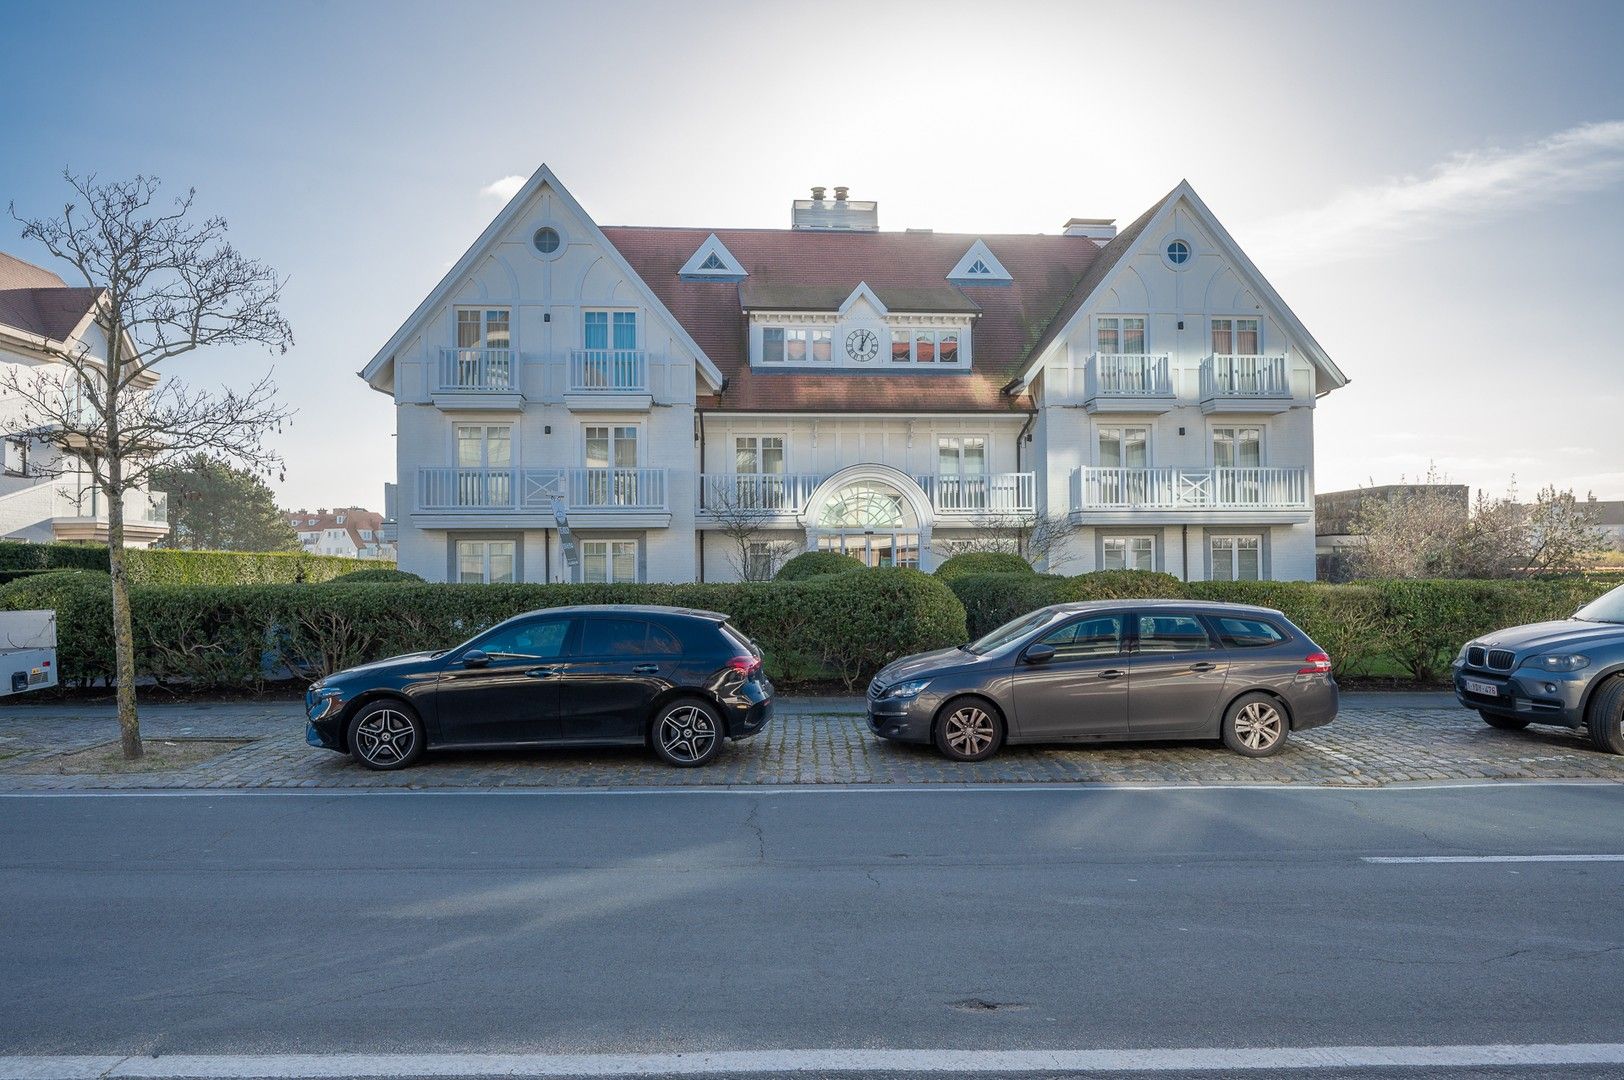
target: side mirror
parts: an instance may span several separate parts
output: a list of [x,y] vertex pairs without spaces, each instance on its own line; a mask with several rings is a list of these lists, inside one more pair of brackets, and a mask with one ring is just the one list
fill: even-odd
[[1052,646],[1040,643],[1036,643],[1028,647],[1021,656],[1025,663],[1036,665],[1049,663],[1056,656],[1056,649]]
[[477,649],[472,649],[463,654],[461,661],[464,667],[472,669],[487,667],[490,661],[489,657],[484,651]]

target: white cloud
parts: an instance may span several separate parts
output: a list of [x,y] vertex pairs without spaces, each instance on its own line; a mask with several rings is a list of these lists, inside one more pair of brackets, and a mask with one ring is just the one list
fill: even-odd
[[1423,175],[1397,178],[1367,188],[1348,191],[1322,207],[1284,214],[1265,222],[1248,245],[1265,265],[1308,265],[1328,263],[1372,254],[1406,241],[1477,221],[1505,216],[1526,207],[1612,186],[1624,179],[1624,120],[1581,124],[1517,149],[1491,149],[1459,154]]
[[504,201],[510,200],[523,186],[526,181],[526,177],[518,175],[507,175],[487,185],[480,189],[480,195],[499,198]]

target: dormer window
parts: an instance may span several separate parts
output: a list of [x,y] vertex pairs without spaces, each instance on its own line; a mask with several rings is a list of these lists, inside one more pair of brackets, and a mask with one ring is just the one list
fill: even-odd
[[688,280],[742,281],[747,275],[743,267],[717,236],[713,232],[679,270],[679,276]]
[[983,240],[977,239],[947,275],[948,282],[963,285],[1009,285],[1013,278]]
[[726,270],[726,265],[717,253],[711,252],[701,264],[700,269],[707,270]]

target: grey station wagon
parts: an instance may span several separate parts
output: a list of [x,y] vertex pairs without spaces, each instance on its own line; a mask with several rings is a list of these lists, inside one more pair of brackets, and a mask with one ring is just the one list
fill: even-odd
[[1290,732],[1327,724],[1337,715],[1338,692],[1328,655],[1277,610],[1249,606],[1186,601],[1140,600],[1055,605],[1021,616],[969,645],[904,658],[881,670],[868,688],[869,725],[874,734],[888,740],[934,744],[943,755],[959,761],[984,761],[1007,743],[1050,743],[1104,740],[1220,739],[1232,750],[1248,757],[1265,757],[1282,749]]

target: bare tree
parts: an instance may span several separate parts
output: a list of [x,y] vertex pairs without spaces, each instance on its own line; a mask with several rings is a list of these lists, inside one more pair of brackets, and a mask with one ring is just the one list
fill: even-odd
[[1035,566],[1045,565],[1077,528],[1064,516],[1039,515],[1031,513],[989,511],[976,516],[970,521],[971,535],[959,537],[932,537],[931,548],[943,558],[967,552],[1006,552],[1020,555]]
[[1467,539],[1471,516],[1467,490],[1452,486],[1434,466],[1412,484],[1405,480],[1383,495],[1364,492],[1351,520],[1351,532],[1358,540],[1344,552],[1353,576],[1374,579],[1404,579],[1454,576]]
[[146,485],[155,468],[199,452],[270,474],[281,460],[263,441],[290,413],[275,402],[275,387],[268,374],[241,391],[203,392],[157,376],[160,363],[202,347],[260,343],[282,353],[292,342],[291,328],[279,309],[282,283],[267,265],[244,257],[226,241],[227,223],[219,216],[198,220],[190,215],[195,192],[189,191],[166,208],[153,207],[161,183],[151,176],[104,183],[64,172],[74,196],[56,217],[15,218],[23,227],[22,233],[71,265],[98,294],[93,317],[106,346],[100,356],[89,341],[47,347],[60,363],[7,371],[0,386],[19,402],[22,433],[56,448],[88,471],[107,506],[118,710],[124,757],[135,760],[143,754],[135,698],[136,671],[124,547],[125,494]]
[[742,476],[716,478],[704,490],[704,512],[718,524],[715,530],[729,540],[728,558],[742,581],[770,581],[781,565],[795,550],[795,545],[787,541],[771,539],[765,528],[783,514],[785,491],[775,486],[774,476]]

